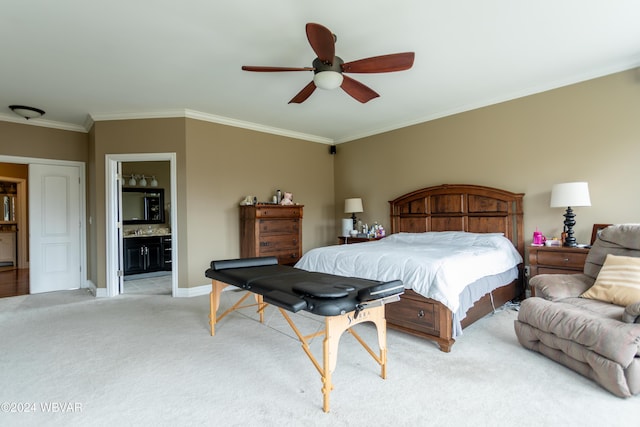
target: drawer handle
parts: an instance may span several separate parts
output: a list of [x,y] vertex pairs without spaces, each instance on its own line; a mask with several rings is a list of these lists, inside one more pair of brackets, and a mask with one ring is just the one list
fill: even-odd
[[568,260],[570,259],[566,258],[562,260],[564,261],[563,262],[567,263],[570,261]]
[[418,318],[423,318],[425,314],[424,311],[425,310],[419,310],[418,314]]
[[269,246],[271,244],[268,242],[260,242],[260,246],[263,247]]

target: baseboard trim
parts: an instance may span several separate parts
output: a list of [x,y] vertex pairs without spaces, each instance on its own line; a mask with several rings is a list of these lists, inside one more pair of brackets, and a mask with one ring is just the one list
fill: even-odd
[[[203,285],[189,288],[178,288],[175,297],[193,297],[205,295],[209,294],[211,291],[211,284],[207,284]],[[109,296],[106,288],[97,288],[91,281],[87,281],[87,287],[95,296],[100,298]]]
[[211,292],[211,284],[204,285],[188,288],[178,288],[175,297],[192,297],[206,295]]
[[[97,294],[101,291],[96,286],[91,280],[87,279],[82,287],[87,289],[95,296],[101,296]],[[105,295],[102,296],[106,296],[106,288],[105,290],[104,288],[105,294]]]

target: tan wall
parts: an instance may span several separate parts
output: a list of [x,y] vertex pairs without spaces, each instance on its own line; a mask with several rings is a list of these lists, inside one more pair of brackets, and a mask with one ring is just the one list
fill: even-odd
[[28,179],[28,164],[0,163],[0,177],[7,177],[23,179]]
[[24,157],[86,162],[88,157],[88,137],[86,133],[69,131],[0,121],[0,155]]
[[[89,139],[86,133],[62,130],[11,122],[0,121],[0,155],[15,159],[17,163],[6,163],[2,165],[0,176],[7,176],[28,179],[28,169],[27,162],[31,159],[51,159],[60,161],[87,162],[89,153]],[[90,268],[86,276],[90,277]],[[28,211],[28,200],[25,201]],[[89,229],[86,234],[90,234]]]
[[239,218],[238,203],[247,195],[254,195],[261,201],[268,201],[277,189],[293,192],[293,201],[304,205],[303,232],[303,251],[336,242],[333,213],[334,209],[333,158],[329,153],[326,145],[195,120],[187,120],[187,210],[181,214],[181,222],[187,220],[188,246],[188,267],[191,286],[205,284],[204,271],[211,260],[239,257]]
[[96,218],[96,258],[97,265],[95,281],[98,287],[106,287],[105,254],[105,170],[104,159],[106,154],[169,152],[177,152],[178,283],[181,288],[198,286],[208,283],[203,273],[213,258],[231,258],[239,256],[238,204],[245,195],[252,194],[262,201],[268,200],[277,188],[294,192],[294,201],[305,204],[303,227],[303,249],[335,242],[333,214],[333,161],[326,145],[308,142],[190,119],[174,119],[133,120],[97,122],[92,131],[95,172],[95,207],[92,211]]
[[[185,155],[185,129],[184,118],[172,118],[170,119],[152,119],[109,121],[95,122],[92,131],[92,163],[90,174],[95,177],[95,181],[92,185],[93,193],[90,210],[95,219],[95,248],[96,252],[94,257],[96,264],[92,281],[100,288],[106,288],[106,225],[105,182],[105,155],[110,154],[153,153],[176,153],[177,173],[177,186],[178,210],[183,212],[186,206]],[[182,288],[187,281],[187,272],[180,260],[178,266],[178,282]],[[179,225],[178,242],[178,248],[185,247],[188,237],[183,226]]]
[[536,226],[548,236],[560,235],[562,228],[564,209],[549,207],[551,186],[557,182],[588,181],[593,206],[575,208],[577,225],[574,229],[579,242],[588,243],[593,223],[640,222],[640,167],[640,70],[636,69],[570,86],[339,145],[335,163],[336,189],[336,218],[348,217],[341,211],[344,197],[362,197],[365,211],[360,217],[369,222],[377,221],[389,225],[389,201],[412,190],[439,184],[473,184],[490,186],[526,194],[524,200],[525,238],[528,245]]

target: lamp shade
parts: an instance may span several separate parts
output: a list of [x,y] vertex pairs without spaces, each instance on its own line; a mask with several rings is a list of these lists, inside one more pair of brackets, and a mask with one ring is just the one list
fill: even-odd
[[314,83],[318,88],[330,90],[340,87],[343,81],[343,76],[341,73],[334,71],[322,71],[315,74],[313,79]]
[[567,183],[556,184],[552,187],[551,196],[550,207],[568,207],[591,206],[589,191],[587,182],[573,182]]
[[363,212],[363,208],[362,199],[360,198],[348,198],[350,199],[345,199],[345,208],[344,212],[347,213],[358,213]]

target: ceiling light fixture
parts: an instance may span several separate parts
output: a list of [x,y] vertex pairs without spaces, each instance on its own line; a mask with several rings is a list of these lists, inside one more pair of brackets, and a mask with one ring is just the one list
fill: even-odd
[[44,115],[46,111],[36,108],[27,106],[17,105],[10,105],[9,108],[15,113],[28,120],[34,118],[38,118]]
[[343,76],[341,73],[334,71],[322,71],[315,74],[313,80],[315,85],[319,88],[329,90],[335,89],[341,86],[343,80]]

